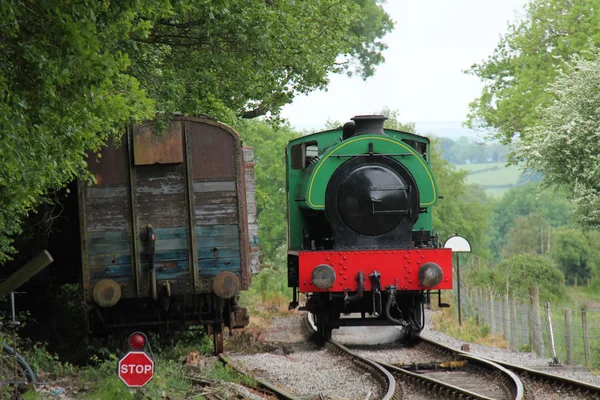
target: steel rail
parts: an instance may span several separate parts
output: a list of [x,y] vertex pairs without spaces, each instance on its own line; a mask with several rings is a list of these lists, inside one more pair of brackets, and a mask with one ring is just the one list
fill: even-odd
[[515,400],[520,400],[524,398],[524,389],[523,384],[519,377],[513,372],[503,366],[499,363],[493,360],[481,357],[478,357],[464,351],[458,350],[431,340],[420,337],[419,340],[427,346],[440,351],[446,352],[447,354],[456,355],[467,360],[469,364],[492,373],[497,373],[506,386],[511,392]]
[[[353,352],[349,349],[336,341],[328,340],[325,344],[325,348],[329,351],[342,355],[346,357],[350,357],[353,362],[362,369],[367,370],[370,375],[374,376],[383,388],[384,388],[385,394],[382,400],[397,400],[401,399],[401,391],[397,390],[397,385],[394,376],[378,363],[369,359],[363,357]],[[302,324],[302,329],[308,331],[307,333],[315,335],[317,331],[312,314],[307,312],[305,320],[306,324]]]
[[487,397],[433,378],[398,367],[384,363],[380,364],[393,374],[398,380],[403,381],[423,387],[432,393],[446,399],[483,400],[494,400],[493,398]]
[[226,356],[222,354],[219,354],[219,359],[226,365],[230,367],[235,371],[240,374],[248,377],[257,382],[257,385],[268,393],[279,399],[284,400],[300,400],[300,398],[294,396],[286,391],[271,384],[262,379],[258,378],[253,375],[248,371],[239,365],[233,362]]
[[600,398],[600,387],[589,383],[556,375],[553,375],[546,372],[540,371],[525,367],[516,365],[510,363],[491,360],[509,370],[514,371],[517,375],[547,384],[555,384],[557,389],[569,389],[581,394],[593,397]]
[[378,363],[355,353],[338,342],[332,340],[328,340],[325,345],[327,350],[345,357],[350,357],[353,363],[357,365],[361,369],[365,370],[378,381],[384,390],[385,394],[381,399],[384,400],[401,399],[399,391],[396,390],[397,386],[396,381],[392,374],[381,365]]

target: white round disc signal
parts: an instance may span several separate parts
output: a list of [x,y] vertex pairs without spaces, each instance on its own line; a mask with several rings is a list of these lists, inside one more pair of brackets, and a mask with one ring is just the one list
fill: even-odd
[[121,380],[129,387],[142,387],[148,383],[152,379],[154,372],[154,361],[149,355],[144,352],[138,351],[131,351],[122,358],[120,359],[118,367],[118,373]]

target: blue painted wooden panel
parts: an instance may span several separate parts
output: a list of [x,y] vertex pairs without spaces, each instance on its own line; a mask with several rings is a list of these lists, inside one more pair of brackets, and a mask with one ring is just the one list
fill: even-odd
[[222,224],[220,225],[212,225],[196,226],[196,230],[199,265],[199,271],[201,276],[213,276],[223,271],[229,271],[239,274],[241,273],[240,262],[239,227],[236,225]]
[[196,232],[197,238],[205,237],[220,236],[239,236],[239,229],[237,224],[232,225],[216,225],[196,226]]
[[101,268],[95,268],[92,270],[90,270],[90,275],[92,279],[101,280],[99,279],[109,278],[114,279],[118,277],[130,278],[132,274],[132,265],[115,265]]
[[[198,259],[202,259],[225,258],[232,258],[236,257],[239,258],[240,254],[239,249],[227,248],[219,248],[217,252],[215,253],[212,248],[207,248],[205,249],[198,249]],[[216,253],[216,258],[215,256]]]
[[126,254],[115,254],[113,255],[94,255],[89,257],[88,260],[89,265],[94,267],[101,266],[124,265],[131,265],[132,263],[130,254],[124,255]]
[[239,249],[239,240],[238,236],[220,236],[216,237],[197,237],[197,247],[200,248],[214,248],[212,247],[222,248]]
[[157,279],[173,279],[190,278],[189,265],[188,260],[178,260],[176,261],[172,261],[165,263],[154,263]]
[[221,272],[225,271],[229,271],[239,275],[241,274],[240,261],[240,257],[235,257],[231,258],[207,259],[199,259],[200,276],[214,276]]
[[153,232],[156,237],[157,241],[159,240],[176,239],[187,239],[187,227],[174,227],[172,228],[157,228],[153,229]]

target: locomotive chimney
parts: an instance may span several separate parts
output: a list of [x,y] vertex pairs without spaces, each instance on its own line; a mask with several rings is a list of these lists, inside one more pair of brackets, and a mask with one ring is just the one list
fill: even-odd
[[384,134],[383,128],[384,122],[388,118],[382,115],[359,115],[350,119],[355,122],[355,131],[354,135],[371,134]]

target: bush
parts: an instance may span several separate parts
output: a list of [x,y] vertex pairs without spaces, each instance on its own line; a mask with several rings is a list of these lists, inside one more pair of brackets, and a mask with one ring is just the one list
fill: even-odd
[[565,280],[564,276],[554,261],[550,258],[545,256],[534,254],[520,254],[510,257],[503,261],[494,269],[487,271],[478,271],[474,277],[472,283],[478,286],[491,286],[492,290],[498,293],[505,293],[508,284],[509,297],[521,297],[529,295],[529,287],[536,286],[539,288],[540,300],[554,302],[566,298]]

